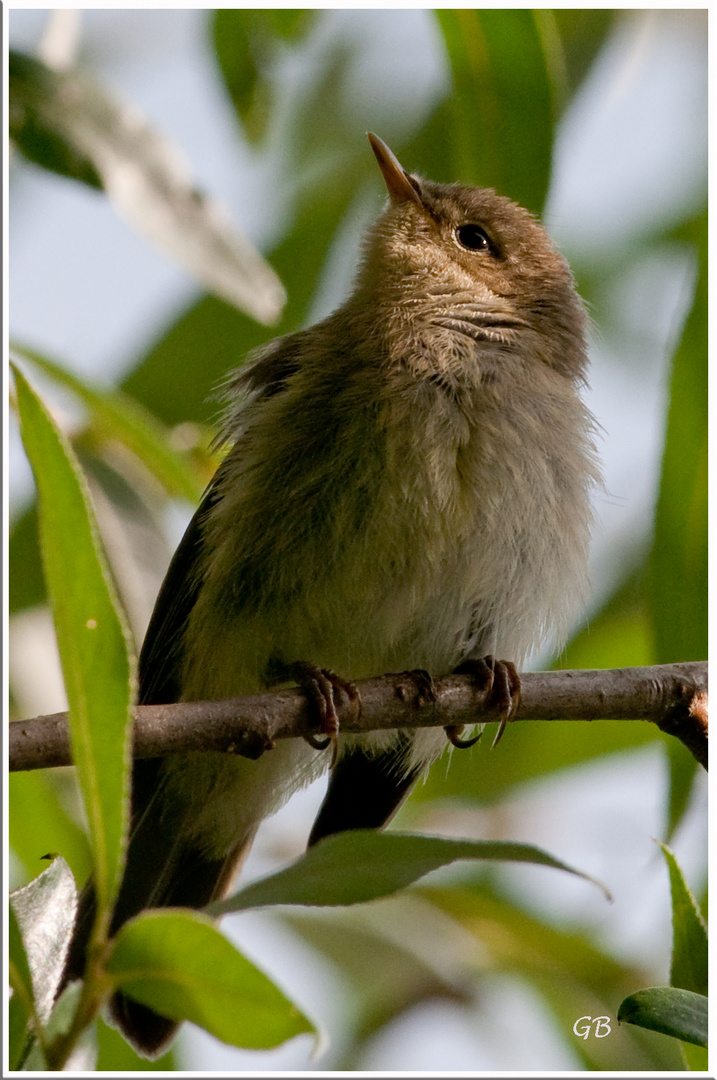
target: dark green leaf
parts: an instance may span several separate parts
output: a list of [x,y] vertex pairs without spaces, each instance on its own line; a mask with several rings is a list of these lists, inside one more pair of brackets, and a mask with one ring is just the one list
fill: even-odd
[[691,991],[669,987],[653,987],[638,991],[623,1000],[618,1008],[618,1021],[632,1024],[669,1035],[688,1043],[707,1047],[708,1002],[706,997]]
[[107,970],[117,986],[134,999],[175,1020],[191,1020],[228,1044],[258,1049],[275,1046],[299,1034],[313,1031],[312,1025],[272,982],[241,955],[205,916],[190,911],[152,911],[131,920],[120,929],[107,964]]
[[100,911],[109,909],[119,883],[123,862],[128,803],[131,708],[134,698],[135,664],[128,651],[129,636],[115,600],[114,589],[99,544],[97,530],[87,490],[70,446],[20,372],[14,368],[22,438],[35,476],[40,510],[41,545],[45,575],[52,602],[58,644],[69,703],[71,747],[91,832],[95,877]]
[[9,114],[10,136],[22,154],[34,163],[68,178],[80,181],[96,189],[103,190],[102,179],[90,154],[76,143],[45,108],[48,98],[57,93],[57,75],[35,59],[10,49],[9,58]]
[[459,840],[409,834],[381,833],[371,830],[354,830],[327,837],[309,850],[288,868],[247,886],[231,898],[210,905],[207,910],[214,914],[276,904],[341,905],[360,903],[389,895],[409,885],[431,871],[459,859],[500,860],[531,863],[561,869],[589,880],[593,880],[533,846],[519,843]]
[[672,903],[673,943],[670,982],[672,986],[706,995],[708,990],[708,949],[707,930],[694,897],[687,885],[673,853],[666,845],[660,844],[667,863],[670,877]]

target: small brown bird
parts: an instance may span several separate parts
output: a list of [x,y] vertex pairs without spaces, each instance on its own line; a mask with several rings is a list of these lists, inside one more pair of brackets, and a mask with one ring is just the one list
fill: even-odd
[[[344,304],[323,322],[265,345],[231,380],[223,436],[231,446],[169,567],[141,653],[141,703],[217,698],[257,691],[297,676],[319,683],[326,703],[324,729],[332,735],[332,669],[349,681],[389,671],[424,669],[439,677],[472,660],[499,654],[518,664],[551,631],[560,638],[585,593],[592,490],[599,478],[593,442],[594,421],[579,397],[586,370],[585,313],[568,267],[535,218],[492,190],[434,183],[406,172],[380,138],[369,136],[389,194],[389,205],[367,233],[354,289]],[[286,740],[256,761],[219,754],[187,754],[134,763],[131,843],[112,930],[146,907],[173,905],[200,907],[226,893],[263,819],[329,766],[332,755],[300,739]],[[342,829],[384,826],[420,774],[440,755],[447,740],[440,728],[335,737],[338,758],[310,842]],[[113,1018],[140,1053],[153,1057],[165,1048],[177,1025],[119,994],[112,1002]],[[81,975],[92,902],[91,885],[84,895],[65,979]],[[507,690],[518,690],[511,665],[490,662]]]

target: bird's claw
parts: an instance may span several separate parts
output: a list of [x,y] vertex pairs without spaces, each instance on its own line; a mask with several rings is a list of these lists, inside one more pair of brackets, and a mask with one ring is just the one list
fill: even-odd
[[330,769],[335,766],[338,756],[339,721],[334,698],[335,692],[344,692],[350,701],[356,703],[360,712],[361,703],[358,691],[355,685],[343,679],[331,670],[320,668],[308,662],[302,661],[292,665],[292,673],[307,694],[311,703],[318,714],[319,732],[308,731],[302,736],[313,749],[322,751],[332,747]]
[[[479,690],[486,691],[485,707],[496,711],[500,718],[500,724],[491,748],[496,747],[502,737],[508,722],[514,718],[520,704],[521,696],[521,681],[515,665],[511,661],[496,660],[491,654],[483,658],[466,660],[457,667],[454,673],[470,675]],[[450,742],[460,748],[466,748],[476,744],[482,733],[467,741],[458,737],[462,729],[455,725],[445,729]]]

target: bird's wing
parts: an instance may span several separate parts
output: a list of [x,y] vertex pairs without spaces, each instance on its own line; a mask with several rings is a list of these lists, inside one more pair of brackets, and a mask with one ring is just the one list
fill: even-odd
[[203,547],[203,524],[217,500],[223,466],[219,466],[172,559],[158,596],[144,640],[139,661],[139,704],[164,704],[176,702],[181,695],[182,641],[187,622],[199,594],[202,583],[200,570]]

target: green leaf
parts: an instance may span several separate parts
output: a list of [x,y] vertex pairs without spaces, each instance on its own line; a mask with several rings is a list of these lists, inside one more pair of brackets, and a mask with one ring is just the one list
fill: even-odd
[[12,850],[25,867],[25,881],[38,872],[37,862],[48,851],[62,851],[76,881],[84,881],[91,871],[91,857],[86,833],[68,813],[64,803],[73,800],[75,789],[74,777],[60,770],[35,770],[25,772],[11,773],[8,779],[9,819],[8,824],[8,836]]
[[439,9],[436,13],[449,57],[454,80],[451,171],[464,182],[496,188],[536,213],[543,207],[550,177],[554,118],[556,109],[555,96],[563,89],[545,38],[545,18],[527,9],[461,9]]
[[253,142],[259,142],[267,133],[276,103],[275,64],[285,46],[301,41],[314,25],[318,13],[312,9],[262,9],[245,8],[241,9],[220,9],[213,14],[212,35],[217,58],[226,85],[246,135]]
[[91,410],[93,423],[101,430],[104,439],[116,438],[137,456],[156,478],[170,495],[196,503],[201,496],[204,485],[197,473],[182,456],[171,448],[170,431],[141,405],[120,391],[99,389],[82,380],[62,366],[37,352],[13,343],[10,350],[34,365],[60,385],[72,391]]
[[25,509],[12,523],[10,529],[8,559],[10,571],[8,585],[9,615],[30,607],[38,606],[45,603],[47,598],[38,543],[38,529],[36,503]]
[[9,982],[13,992],[9,1002],[8,1017],[8,1057],[10,1069],[17,1069],[26,1051],[27,1042],[30,1037],[29,1022],[34,1012],[34,996],[32,979],[28,960],[16,915],[11,904],[8,913],[8,943],[9,949],[8,970]]
[[708,990],[708,947],[707,930],[694,896],[686,884],[680,868],[672,851],[665,844],[660,844],[668,866],[672,900],[673,944],[670,979],[671,986],[707,995]]
[[708,373],[707,338],[708,283],[706,213],[684,227],[676,236],[693,244],[698,256],[698,271],[693,302],[673,359],[669,410],[653,544],[651,601],[657,664],[707,658],[708,543],[707,530],[707,457],[708,437],[707,382]]
[[670,987],[653,987],[640,990],[626,998],[620,1004],[617,1015],[618,1021],[632,1024],[669,1035],[691,1044],[707,1047],[708,999],[702,995],[687,990]]
[[373,830],[351,830],[327,837],[311,848],[288,868],[249,885],[229,899],[210,904],[207,909],[212,915],[275,904],[326,905],[345,905],[364,902],[389,895],[409,885],[431,871],[459,859],[492,859],[530,863],[561,869],[591,881],[586,875],[575,870],[532,845],[506,842],[455,840],[436,837],[395,833],[380,833]]
[[25,131],[41,131],[46,139],[68,148],[82,164],[73,174],[65,158],[58,162],[58,153],[33,153],[34,141],[26,136],[19,144],[37,163],[54,168],[77,179],[86,179],[86,166],[89,161],[118,212],[210,289],[263,323],[274,323],[286,299],[280,280],[246,237],[229,219],[224,207],[197,191],[183,156],[170,140],[148,123],[135,107],[130,106],[78,70],[54,71],[29,56],[13,54],[13,71],[23,78],[13,83],[14,107],[23,120],[15,126],[19,140]]
[[208,918],[195,912],[154,911],[145,913],[125,924],[119,931],[106,967],[116,986],[130,997],[177,1021],[190,1020],[231,1045],[260,1049],[273,1047],[301,1033],[314,1031],[312,1025],[272,982],[235,949]]
[[691,1071],[707,1072],[708,1068],[708,1052],[706,1047],[699,1047],[693,1044],[681,1042],[680,1047],[683,1061],[687,1069]]
[[99,912],[108,912],[120,881],[123,862],[128,811],[131,711],[135,693],[135,662],[129,651],[129,636],[115,598],[114,590],[99,543],[97,529],[86,487],[70,446],[20,372],[14,368],[21,433],[35,478],[40,511],[41,545],[46,580],[52,601],[57,639],[68,698],[71,746],[90,829]]
[[44,168],[99,190],[103,188],[102,178],[90,154],[70,137],[45,109],[46,100],[56,92],[58,78],[55,72],[32,58],[14,50],[9,51],[9,117],[10,137],[20,151],[27,159]]
[[646,666],[654,662],[652,627],[648,603],[645,597],[645,582],[646,574],[643,555],[642,562],[621,581],[617,582],[614,592],[607,597],[602,607],[590,616],[589,624],[582,628],[561,653],[559,666],[563,668],[606,668],[632,666]]

